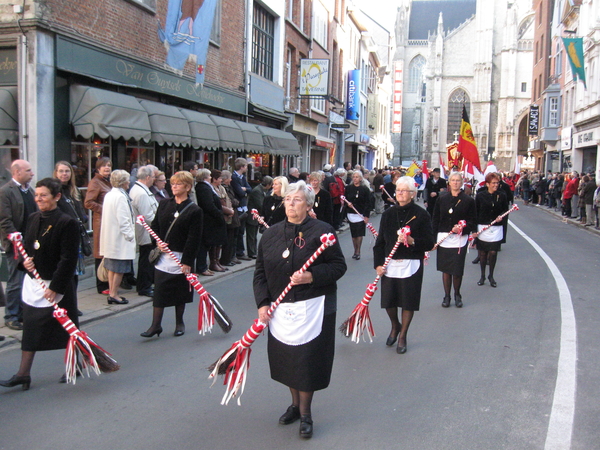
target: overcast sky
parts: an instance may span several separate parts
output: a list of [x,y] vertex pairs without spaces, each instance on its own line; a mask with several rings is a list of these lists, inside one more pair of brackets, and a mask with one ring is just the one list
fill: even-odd
[[393,33],[394,29],[397,7],[397,2],[393,0],[354,0],[357,6],[391,33]]

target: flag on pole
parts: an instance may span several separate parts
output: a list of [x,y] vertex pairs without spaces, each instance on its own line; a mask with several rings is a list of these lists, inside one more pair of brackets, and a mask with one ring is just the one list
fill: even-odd
[[583,38],[562,38],[565,49],[569,59],[570,65],[574,80],[579,80],[583,81],[584,87],[587,90],[584,65],[583,42]]
[[440,177],[444,179],[446,178],[446,169],[441,154],[439,154],[440,173]]
[[520,159],[521,161],[522,156],[517,155],[516,158],[515,162],[514,173],[518,175],[520,172],[521,164]]
[[481,167],[477,147],[473,135],[465,105],[463,105],[462,117],[458,147],[458,151],[462,154],[464,158],[468,160],[481,172]]
[[484,176],[485,176],[489,173],[494,172],[494,173],[498,172],[497,168],[495,165],[494,161],[490,160],[488,163],[484,172]]
[[412,177],[414,177],[416,174],[417,170],[420,170],[419,166],[417,165],[415,161],[413,161],[411,165],[408,168],[406,172],[406,175]]
[[427,165],[427,161],[423,159],[422,164],[423,183],[423,185],[427,182],[429,175]]

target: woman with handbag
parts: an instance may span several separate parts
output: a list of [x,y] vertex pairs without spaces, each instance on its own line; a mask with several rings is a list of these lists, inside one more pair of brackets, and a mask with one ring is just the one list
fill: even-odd
[[183,271],[168,254],[162,253],[155,265],[155,285],[153,301],[153,316],[152,323],[148,330],[140,334],[142,337],[149,338],[155,335],[160,336],[163,330],[161,324],[165,307],[175,306],[176,325],[174,336],[181,336],[186,332],[183,318],[186,303],[192,303],[194,290],[190,286],[185,275],[191,272],[198,252],[202,236],[203,222],[203,212],[188,196],[194,182],[193,176],[188,171],[176,172],[170,179],[173,196],[160,202],[151,227],[164,243],[160,248],[165,252],[167,246],[176,255],[183,265]]
[[[84,209],[82,201],[82,196],[75,183],[74,171],[70,163],[66,161],[59,161],[55,165],[53,177],[59,180],[61,184],[61,196],[58,201],[58,208],[64,213],[68,215],[77,221],[79,225],[80,242],[78,256],[78,261],[73,284],[74,293],[77,298],[78,276],[85,274],[85,266],[84,257],[92,255],[91,241],[84,226],[88,221],[88,217]],[[78,317],[82,315],[81,311],[77,310]]]

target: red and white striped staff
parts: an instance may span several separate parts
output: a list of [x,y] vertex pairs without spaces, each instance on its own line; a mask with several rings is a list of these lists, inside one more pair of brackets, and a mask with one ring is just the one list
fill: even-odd
[[[211,332],[215,321],[215,312],[217,313],[216,318],[219,325],[225,333],[229,332],[232,326],[231,321],[224,311],[220,303],[211,294],[207,292],[199,281],[197,275],[192,273],[185,274],[188,282],[196,291],[199,295],[199,305],[198,328],[199,332],[203,335],[207,332]],[[152,237],[160,245],[165,245],[165,251],[181,269],[183,274],[183,265],[179,259],[158,236],[146,222],[142,214],[137,217],[137,223],[144,227]]]
[[[213,385],[216,380],[216,375],[225,375],[224,379],[224,383],[226,390],[221,402],[221,404],[228,404],[231,398],[237,396],[238,405],[240,405],[240,398],[244,390],[249,363],[252,344],[267,326],[256,318],[253,324],[241,339],[237,341],[214,363],[209,368],[210,373],[209,378],[214,378]],[[335,244],[336,238],[334,234],[329,233],[321,236],[321,245],[305,263],[298,272],[303,274],[327,248]],[[274,311],[294,285],[290,282],[275,301],[271,305],[267,312],[268,316],[271,317]]]
[[251,213],[254,219],[255,220],[260,224],[264,226],[265,228],[269,228],[269,225],[265,222],[264,217],[260,216],[257,210],[252,208]]
[[[69,335],[65,356],[66,372],[66,378],[68,383],[76,384],[76,377],[78,368],[83,375],[83,370],[89,376],[90,369],[97,374],[112,372],[119,370],[120,366],[111,356],[111,355],[98,345],[83,331],[78,329],[68,316],[67,312],[64,308],[60,308],[56,302],[46,299],[54,308],[53,316],[63,327]],[[22,243],[22,236],[20,232],[14,232],[9,235],[8,239],[13,242],[15,249],[15,258],[18,251],[26,261],[29,257]],[[30,271],[43,290],[45,291],[47,287],[45,283],[34,266]]]
[[441,239],[436,243],[431,251],[436,250],[438,246],[446,240],[450,235],[455,234],[462,234],[462,230],[466,227],[466,222],[465,220],[461,220],[455,225],[459,228],[459,232],[455,233],[453,232],[455,231],[450,231],[445,237]]
[[[340,198],[349,206],[354,210],[356,214],[360,216],[360,218],[364,221],[365,217],[357,211],[355,207],[347,200],[345,196],[341,195]],[[366,222],[366,226],[371,232],[376,239],[378,237],[378,233],[374,227],[370,222]]]
[[480,231],[473,233],[469,236],[470,245],[469,248],[473,247],[475,243],[475,240],[478,236],[480,234],[488,229],[492,226],[501,221],[505,217],[512,212],[520,210],[515,202],[509,210],[499,216],[495,219],[488,225],[484,226]]
[[[347,320],[343,322],[339,329],[346,337],[351,337],[351,342],[360,343],[360,336],[366,333],[371,343],[375,334],[370,317],[369,308],[369,304],[374,294],[377,289],[377,285],[381,278],[379,273],[373,282],[368,285],[364,296],[360,303],[356,306]],[[410,227],[406,226],[397,231],[398,238],[391,251],[384,261],[383,267],[384,271],[388,266],[391,260],[401,243],[408,247],[407,237],[411,234]]]
[[388,197],[388,198],[392,200],[395,205],[397,202],[395,198],[393,198],[385,188],[384,185],[381,185],[380,188]]

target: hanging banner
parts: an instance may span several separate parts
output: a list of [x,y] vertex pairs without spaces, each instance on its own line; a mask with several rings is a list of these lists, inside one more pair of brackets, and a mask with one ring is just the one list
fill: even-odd
[[529,113],[528,134],[530,136],[537,136],[539,128],[539,106],[535,105],[531,105]]
[[574,80],[581,80],[584,84],[584,88],[586,88],[586,81],[584,63],[583,38],[562,38],[569,61]]
[[350,70],[348,74],[347,97],[346,120],[358,120],[359,116],[360,104],[360,96],[359,92],[360,88],[360,70]]
[[393,106],[392,129],[392,133],[400,133],[402,125],[402,113],[403,79],[403,60],[394,61],[394,75],[393,98]]
[[300,87],[299,89],[300,95],[321,96],[328,96],[329,76],[329,59],[300,59],[300,66],[301,73],[300,82]]

